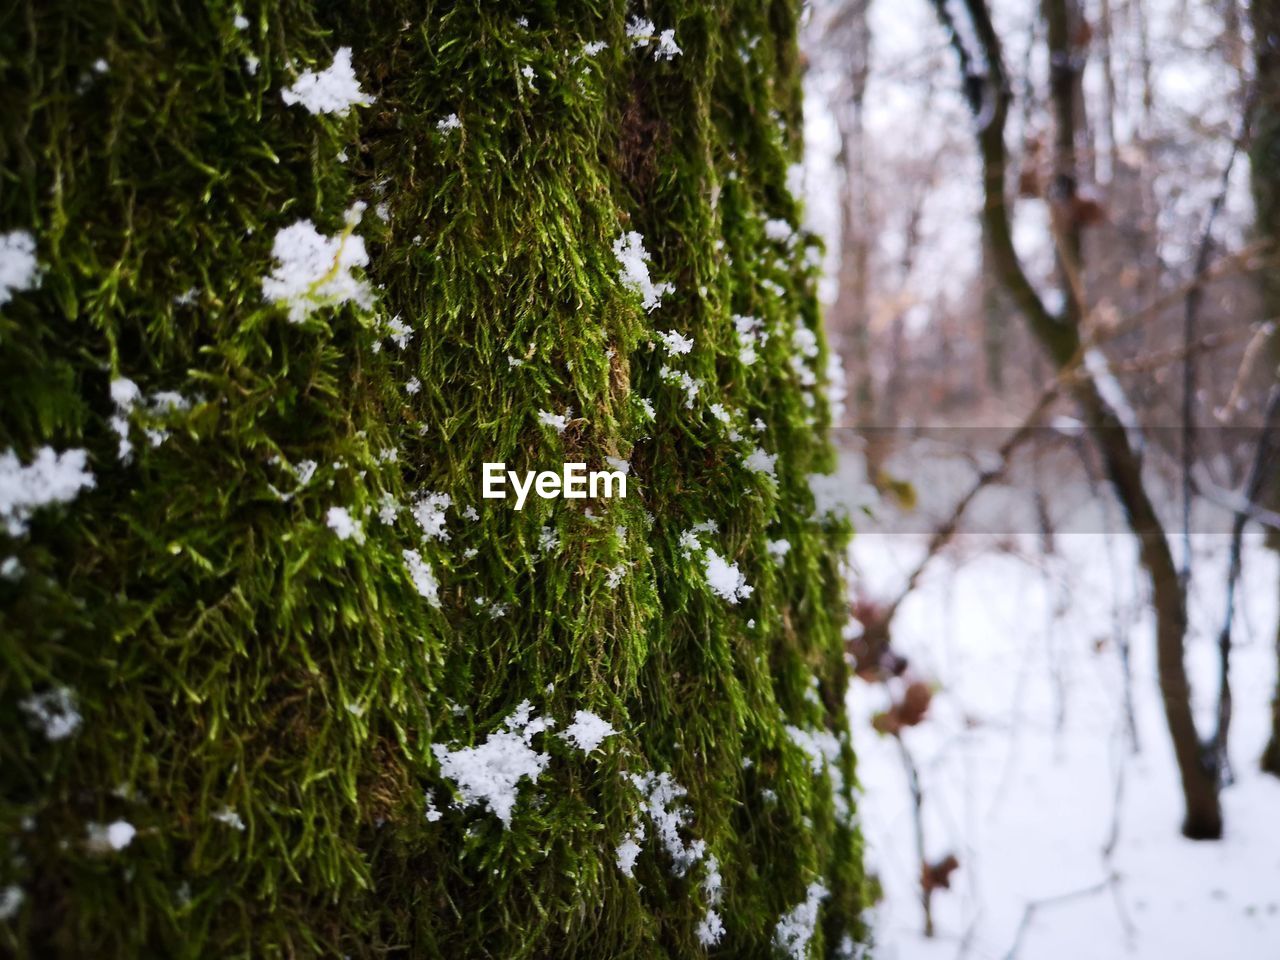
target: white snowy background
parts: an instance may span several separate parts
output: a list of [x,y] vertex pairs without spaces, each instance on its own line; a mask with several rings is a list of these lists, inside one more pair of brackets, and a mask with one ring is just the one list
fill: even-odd
[[[937,691],[926,721],[903,732],[922,779],[926,859],[955,855],[961,865],[933,899],[936,936],[924,938],[911,794],[897,742],[872,730],[871,717],[890,705],[891,690],[855,679],[848,694],[861,788],[859,807],[869,866],[883,884],[884,896],[873,915],[880,960],[1020,958],[1024,960],[1266,960],[1280,956],[1280,780],[1258,772],[1276,677],[1277,561],[1250,528],[1239,590],[1232,672],[1235,704],[1230,750],[1236,781],[1222,792],[1227,835],[1218,843],[1182,839],[1180,789],[1157,687],[1153,624],[1134,544],[1124,533],[1059,533],[1049,554],[1037,534],[962,534],[932,566],[894,618],[893,645]],[[968,116],[956,89],[954,66],[928,0],[871,0],[872,57],[866,104],[869,187],[882,196],[922,155],[948,158],[924,209],[916,268],[904,279],[919,302],[958,295],[977,267],[977,175]],[[1192,124],[1231,126],[1233,77],[1205,51],[1218,15],[1207,6],[1155,0],[1147,3],[1157,105],[1144,135],[1180,144],[1184,175],[1156,182],[1164,217],[1195,225],[1207,206],[1229,144],[1189,140]],[[1222,622],[1229,537],[1224,534],[1195,535],[1187,659],[1201,731],[1209,731],[1218,681],[1216,638]],[[838,136],[828,100],[840,79],[823,73],[820,51],[807,81],[805,188],[809,226],[828,239],[828,269],[838,263]],[[863,531],[849,550],[852,589],[882,601],[894,598],[924,552],[927,534]],[[994,5],[1008,60],[1021,68],[1036,7],[997,1]],[[1246,163],[1237,163],[1219,239],[1237,244],[1250,218]],[[1020,251],[1036,267],[1043,205],[1020,203],[1015,224]],[[1134,741],[1127,727],[1120,638],[1131,644]],[[847,449],[840,469],[846,498],[861,497],[859,454]],[[1118,140],[1131,136],[1138,121],[1120,103]],[[879,237],[878,263],[893,263],[895,237]],[[921,485],[908,458],[896,474]],[[1190,251],[1165,247],[1168,261],[1181,263]],[[1165,237],[1195,237],[1195,226],[1165,231]],[[1098,89],[1097,64],[1091,61],[1085,87]],[[893,528],[882,503],[876,529]],[[927,325],[928,311],[921,308],[910,320]],[[834,297],[834,280],[827,277],[823,299]]]

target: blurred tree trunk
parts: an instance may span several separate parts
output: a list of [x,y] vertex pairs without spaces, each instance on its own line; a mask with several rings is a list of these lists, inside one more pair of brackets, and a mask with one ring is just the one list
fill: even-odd
[[[1280,0],[1253,0],[1250,9],[1254,39],[1255,71],[1254,114],[1251,127],[1251,183],[1255,206],[1257,234],[1269,244],[1265,265],[1260,274],[1264,315],[1274,323],[1280,316]],[[1280,777],[1280,679],[1279,675],[1272,701],[1271,734],[1262,758],[1262,769]],[[1280,508],[1280,471],[1273,471],[1268,487],[1266,504],[1273,510]],[[1273,375],[1280,376],[1280,334],[1272,333],[1270,356]],[[1280,535],[1270,530],[1267,541],[1273,549],[1280,551]],[[1280,624],[1278,620],[1275,639],[1277,668],[1280,673]]]
[[[650,5],[652,25],[627,0],[572,0],[539,4],[219,0],[129,4],[18,0],[0,5],[0,831],[0,956],[23,958],[663,958],[850,955],[867,940],[841,629],[847,614],[840,569],[850,524],[836,509],[817,514],[811,478],[834,472],[810,237],[786,175],[801,159],[802,97],[793,0],[706,0]],[[562,461],[630,469],[627,497],[513,503],[481,497],[483,462],[557,472]],[[50,448],[84,455],[95,486],[29,517],[12,514],[14,477]],[[734,320],[758,318],[751,350]],[[59,494],[46,477],[21,496]]]
[[1217,839],[1223,831],[1216,776],[1196,731],[1184,659],[1186,600],[1166,532],[1143,478],[1140,439],[1130,433],[1130,410],[1102,355],[1085,341],[1081,327],[1087,308],[1082,266],[1082,237],[1076,208],[1078,191],[1076,74],[1083,66],[1078,20],[1067,0],[1044,0],[1050,70],[1050,92],[1055,125],[1052,180],[1048,196],[1063,308],[1050,311],[1028,276],[1014,246],[1006,189],[1007,154],[1005,126],[1013,95],[1004,63],[1002,46],[985,0],[964,0],[979,50],[969,50],[946,0],[934,0],[935,9],[947,29],[959,60],[969,104],[978,121],[976,136],[981,157],[984,197],[983,214],[1000,278],[1044,351],[1069,383],[1139,548],[1141,562],[1150,582],[1156,626],[1157,662],[1163,705],[1179,771],[1185,810],[1182,832],[1191,839]]

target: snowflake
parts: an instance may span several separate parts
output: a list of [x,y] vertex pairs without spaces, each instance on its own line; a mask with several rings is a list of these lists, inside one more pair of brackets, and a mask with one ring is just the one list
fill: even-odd
[[423,559],[418,551],[410,549],[402,550],[402,556],[416,590],[423,597],[434,607],[439,608],[441,604],[438,595],[438,582],[434,574],[431,564]]
[[120,851],[128,847],[136,835],[136,827],[124,820],[118,820],[104,826],[96,823],[87,824],[88,846],[94,852],[103,853],[109,851]]
[[792,335],[792,346],[797,352],[810,359],[815,358],[819,352],[817,337],[814,331],[804,326],[797,326]]
[[374,98],[362,92],[352,67],[352,50],[348,47],[341,47],[335,54],[332,64],[325,70],[318,73],[308,69],[300,75],[293,85],[281,91],[282,98],[287,105],[302,104],[311,114],[332,113],[344,116],[353,105],[367,106],[374,102]]
[[653,284],[648,267],[649,256],[643,245],[643,237],[637,232],[631,231],[625,233],[614,242],[613,251],[620,264],[620,278],[625,288],[641,295],[643,308],[648,312],[661,305],[662,296],[673,291],[675,287],[671,283]]
[[687,338],[675,331],[667,331],[658,333],[668,351],[672,356],[687,354],[693,349],[694,342],[691,338]]
[[212,814],[212,818],[231,827],[237,831],[243,832],[246,828],[246,824],[239,814],[232,808],[228,806],[224,806],[221,810]]
[[276,263],[270,275],[261,281],[266,300],[287,304],[290,322],[299,323],[321,307],[353,302],[366,310],[372,306],[373,294],[368,282],[352,274],[353,268],[368,266],[369,260],[363,239],[353,233],[361,218],[365,205],[357,202],[346,212],[344,232],[330,238],[321,234],[310,220],[302,220],[280,230],[275,237],[272,254]]
[[774,945],[794,960],[804,960],[807,954],[808,945],[816,928],[820,902],[829,894],[821,882],[809,883],[806,893],[806,899],[780,918],[774,930]]
[[86,468],[87,452],[82,449],[71,449],[59,453],[46,445],[38,450],[33,461],[24,467],[12,449],[0,454],[0,524],[11,538],[26,535],[30,519],[36,511],[47,506],[71,502],[82,490],[94,487],[96,479]]
[[759,447],[755,447],[752,451],[743,461],[745,467],[752,471],[772,477],[776,476],[775,467],[778,456],[768,454]]
[[572,723],[560,734],[561,738],[575,745],[585,753],[591,753],[607,738],[618,733],[608,722],[591,712],[583,710],[578,710]]
[[750,596],[754,589],[748,585],[737,564],[730,564],[713,549],[708,549],[705,561],[705,572],[708,585],[714,593],[733,604]]
[[364,543],[364,534],[361,524],[353,518],[347,508],[339,506],[329,507],[326,516],[326,523],[341,540],[355,539],[356,543]]
[[695,931],[700,944],[704,947],[710,947],[716,945],[723,937],[725,930],[722,919],[714,909],[708,908],[704,917],[698,924]]
[[19,707],[32,719],[41,725],[44,736],[51,741],[58,741],[67,738],[81,726],[82,718],[78,710],[74,693],[67,687],[57,687],[40,694],[33,694],[19,702]]
[[25,899],[25,894],[22,888],[14,883],[0,890],[0,922],[10,921],[17,913]]
[[792,227],[785,219],[768,219],[764,224],[764,231],[767,238],[772,241],[787,243],[794,237],[794,231]]
[[35,237],[29,232],[20,230],[0,234],[0,308],[8,303],[13,293],[29,289],[34,285],[38,274]]
[[617,864],[622,873],[628,877],[633,877],[634,866],[642,850],[640,843],[645,839],[645,831],[642,823],[637,823],[634,829],[625,835],[623,842],[619,844],[615,851]]
[[657,832],[660,841],[673,863],[673,871],[677,877],[684,876],[690,867],[697,863],[704,855],[706,846],[703,840],[695,840],[685,843],[679,835],[679,829],[687,824],[688,812],[680,803],[687,791],[673,779],[669,773],[657,774],[650,772],[643,775],[629,775],[630,779],[644,797],[642,808]]
[[676,44],[675,39],[674,29],[667,29],[662,31],[658,38],[657,46],[654,51],[654,60],[670,60],[682,53],[681,48]]
[[[399,350],[404,350],[413,334],[412,329],[400,319],[398,314],[386,323],[386,334]],[[376,352],[381,345],[379,341],[374,347]]]
[[482,745],[452,750],[441,744],[432,745],[432,751],[440,765],[442,775],[457,786],[463,806],[484,803],[509,829],[521,779],[536,780],[545,769],[550,759],[549,754],[536,752],[531,746],[532,736],[552,726],[551,720],[533,718],[530,702],[526,699],[504,720],[502,728],[488,736]]
[[541,424],[545,426],[549,426],[555,429],[557,433],[563,434],[567,428],[568,418],[566,415],[561,415],[553,414],[548,411],[543,410],[538,413],[538,419]]
[[429,492],[419,498],[412,509],[413,516],[422,529],[426,539],[446,541],[450,538],[445,526],[446,520],[445,511],[453,502],[448,494]]

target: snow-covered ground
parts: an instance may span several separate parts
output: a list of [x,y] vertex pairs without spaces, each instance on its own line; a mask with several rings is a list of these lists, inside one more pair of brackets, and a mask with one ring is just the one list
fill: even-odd
[[[916,673],[940,686],[927,720],[904,734],[923,782],[926,855],[931,862],[953,852],[961,866],[933,899],[936,936],[923,939],[911,797],[898,746],[872,729],[869,718],[889,704],[889,690],[856,679],[848,693],[863,793],[859,800],[870,868],[880,876],[885,896],[876,913],[877,956],[885,960],[1018,957],[1030,960],[1199,960],[1280,958],[1280,781],[1258,773],[1276,667],[1271,639],[1277,612],[1277,562],[1255,534],[1248,536],[1232,673],[1236,703],[1230,750],[1238,780],[1223,793],[1227,836],[1220,842],[1196,843],[1181,838],[1178,780],[1156,686],[1153,633],[1132,542],[1122,534],[1060,534],[1047,556],[1035,534],[965,534],[934,564],[894,620],[893,644]],[[1228,537],[1203,533],[1194,540],[1193,628],[1188,656],[1202,728],[1207,731],[1217,683],[1215,639],[1221,622]],[[923,551],[925,536],[913,533],[867,533],[856,537],[851,552],[854,588],[882,600],[894,596]],[[1119,639],[1131,639],[1136,751],[1127,730]],[[1020,933],[1027,905],[1044,900]]]

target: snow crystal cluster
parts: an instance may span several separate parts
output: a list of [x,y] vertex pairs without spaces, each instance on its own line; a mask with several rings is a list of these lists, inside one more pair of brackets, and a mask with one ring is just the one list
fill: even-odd
[[771,477],[776,477],[775,466],[778,456],[769,454],[759,447],[755,447],[752,451],[743,461],[744,466],[749,470]]
[[327,525],[337,536],[341,540],[353,539],[358,543],[364,543],[364,532],[361,523],[351,516],[350,512],[346,507],[334,506],[327,511],[326,520]]
[[411,549],[404,549],[401,554],[416,591],[433,606],[439,608],[441,604],[438,595],[438,582],[434,574],[431,564],[423,559],[418,551]]
[[682,355],[690,353],[694,345],[694,341],[690,338],[686,338],[676,331],[659,332],[658,334],[669,354],[673,356]]
[[[412,336],[412,328],[402,321],[398,314],[386,322],[386,333],[398,350],[404,350]],[[380,345],[380,341],[375,348],[376,353]]]
[[701,381],[694,378],[686,371],[677,371],[665,365],[659,370],[659,375],[664,381],[680,387],[685,393],[686,400],[685,405],[686,409],[692,409],[693,401],[699,393],[702,385]]
[[795,233],[790,223],[783,219],[769,219],[764,222],[764,231],[767,238],[775,242],[788,243],[794,238]]
[[618,733],[608,722],[591,712],[583,710],[578,710],[572,723],[560,734],[561,738],[575,745],[584,753],[592,753],[607,738]]
[[758,352],[768,340],[768,334],[764,329],[764,324],[761,319],[749,316],[734,315],[733,319],[739,344],[739,360],[745,365],[749,366],[755,363],[758,356]]
[[700,944],[704,947],[714,946],[722,939],[725,929],[722,919],[714,907],[720,903],[722,896],[722,881],[717,858],[713,855],[707,857],[702,887],[704,896],[710,905],[694,930]]
[[118,458],[123,463],[128,463],[132,457],[133,446],[130,437],[130,418],[139,412],[153,422],[143,425],[143,431],[153,447],[161,445],[169,436],[169,431],[155,422],[167,416],[189,410],[191,403],[187,398],[174,391],[157,391],[145,397],[136,382],[124,377],[116,377],[110,383],[109,388],[112,401],[116,411],[108,422],[112,430],[118,437]]
[[25,899],[25,893],[20,886],[13,884],[0,890],[0,922],[6,922],[13,918],[17,913]]
[[329,237],[321,234],[310,220],[301,220],[278,231],[274,241],[272,255],[276,263],[270,275],[262,280],[265,299],[287,305],[291,322],[300,323],[319,308],[353,302],[365,309],[372,307],[373,295],[369,282],[354,275],[351,270],[368,266],[369,260],[364,240],[353,232],[362,216],[366,204],[356,203],[347,212],[345,229],[338,236]]
[[644,247],[642,236],[638,232],[632,231],[625,233],[614,242],[613,251],[620,264],[620,280],[626,288],[641,295],[643,308],[648,312],[660,306],[663,295],[674,291],[674,287],[671,283],[654,284],[649,273],[649,256]]
[[809,884],[806,894],[806,899],[780,918],[774,930],[774,944],[781,951],[794,960],[803,960],[807,956],[808,946],[816,928],[820,903],[829,894],[822,883],[816,881]]
[[450,539],[446,526],[445,510],[453,504],[451,496],[443,493],[429,492],[420,497],[411,509],[412,514],[421,528],[426,539],[445,541]]
[[489,735],[484,743],[478,746],[453,750],[441,744],[433,745],[432,750],[440,766],[442,775],[453,782],[458,789],[461,803],[466,806],[482,803],[509,828],[521,779],[536,780],[548,764],[550,755],[535,751],[531,745],[532,737],[552,726],[551,720],[534,718],[530,701],[524,700],[504,722],[503,728]]
[[30,519],[37,510],[46,506],[70,502],[84,489],[92,488],[95,484],[94,476],[86,469],[87,453],[84,449],[72,449],[59,453],[47,446],[37,451],[35,458],[29,465],[22,465],[13,449],[0,453],[0,521],[9,537],[20,537],[27,533]]
[[[630,774],[630,779],[643,796],[642,809],[653,826],[664,849],[672,861],[673,871],[677,877],[684,876],[693,865],[704,857],[706,846],[705,841],[696,839],[686,844],[679,835],[679,829],[687,824],[688,811],[680,801],[688,792],[667,773],[656,774],[651,771],[642,775]],[[638,824],[628,839],[644,840],[644,829]]]
[[378,501],[378,521],[385,526],[392,526],[402,509],[401,505],[395,496],[384,491]]
[[308,69],[299,76],[293,85],[280,91],[282,98],[287,105],[300,104],[312,114],[329,114],[346,115],[352,106],[366,106],[374,103],[374,98],[362,92],[352,66],[352,50],[348,47],[341,47],[335,54],[332,64],[325,70],[317,72]]
[[653,45],[654,60],[670,60],[683,52],[676,43],[674,29],[667,29],[659,32],[652,21],[635,15],[629,21],[626,28],[626,34],[633,42],[633,48],[642,48]]
[[13,293],[29,289],[35,284],[38,271],[35,253],[36,247],[35,239],[30,232],[18,230],[0,234],[0,308],[8,303]]
[[246,825],[241,816],[232,808],[228,806],[224,806],[221,810],[215,812],[211,815],[214,820],[224,824],[239,832],[245,831]]
[[137,833],[136,828],[128,822],[123,820],[118,820],[106,825],[91,823],[87,825],[88,846],[91,852],[98,853],[104,853],[112,851],[121,851],[130,845]]
[[704,947],[710,947],[716,945],[723,937],[725,930],[722,918],[714,909],[708,908],[703,918],[694,929],[700,944]]
[[753,593],[753,588],[747,584],[744,576],[736,563],[730,563],[718,554],[713,548],[708,548],[704,563],[704,567],[708,586],[716,594],[732,604],[736,604],[741,599],[745,599]]
[[73,691],[64,686],[54,688],[43,693],[31,695],[19,702],[19,708],[41,727],[44,736],[50,741],[58,741],[67,738],[77,730],[82,722]]
[[645,839],[645,831],[642,823],[637,823],[634,829],[625,835],[624,839],[615,850],[616,862],[623,875],[629,877],[634,877],[634,867],[642,850],[640,843]]
[[569,417],[568,413],[564,414],[554,414],[549,411],[543,410],[538,412],[537,417],[540,424],[554,428],[558,434],[563,434],[567,428]]
[[425,795],[425,807],[424,816],[427,822],[437,822],[442,818],[443,814],[435,805],[434,800],[429,793]]
[[802,386],[807,387],[815,386],[817,382],[816,375],[807,361],[815,358],[818,354],[818,343],[816,334],[810,328],[800,325],[794,331],[792,337],[792,345],[796,353],[790,357],[790,366],[797,376]]

